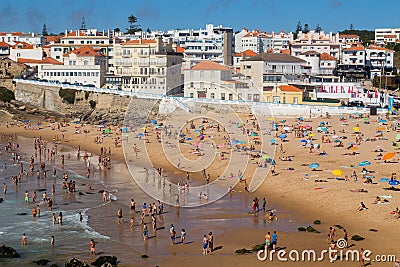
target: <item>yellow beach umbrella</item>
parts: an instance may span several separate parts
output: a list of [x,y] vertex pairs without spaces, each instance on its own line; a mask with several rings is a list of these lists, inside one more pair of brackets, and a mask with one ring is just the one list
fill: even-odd
[[386,127],[378,127],[377,130],[380,131],[385,131],[386,129]]
[[273,118],[267,118],[268,121],[273,121],[275,119]]
[[332,174],[338,177],[343,175],[343,171],[338,169],[336,169],[332,171]]
[[353,131],[356,132],[360,132],[360,131],[359,127],[353,127]]
[[354,146],[351,146],[349,149],[353,151],[359,150],[358,149],[358,148]]
[[314,134],[310,134],[307,136],[314,137]]

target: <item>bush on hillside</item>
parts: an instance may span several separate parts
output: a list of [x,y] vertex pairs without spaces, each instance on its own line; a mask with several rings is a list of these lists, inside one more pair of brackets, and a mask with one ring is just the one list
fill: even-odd
[[15,97],[14,92],[11,91],[4,87],[0,87],[0,100],[1,100],[5,102],[10,102],[11,100],[15,100]]
[[63,100],[65,102],[70,104],[74,104],[75,102],[75,90],[71,89],[62,89],[62,87],[59,91],[59,95]]

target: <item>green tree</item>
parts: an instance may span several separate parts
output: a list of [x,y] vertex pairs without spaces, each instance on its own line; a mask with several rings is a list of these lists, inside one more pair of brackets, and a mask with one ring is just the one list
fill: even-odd
[[354,28],[353,24],[350,24],[350,30],[353,31],[354,29]]
[[127,33],[130,34],[134,34],[136,32],[141,31],[140,25],[136,24],[134,24],[138,22],[137,17],[133,16],[135,15],[131,15],[129,16],[128,17],[128,23],[130,24],[129,27],[128,29],[127,27]]
[[304,33],[308,33],[309,31],[309,25],[306,23],[304,26],[303,31]]
[[118,27],[114,29],[114,32],[120,32],[121,31],[119,27]]
[[302,25],[300,21],[298,21],[294,35],[295,40],[297,37],[299,32],[302,31]]
[[46,23],[43,24],[42,32],[42,36],[48,36],[48,33]]
[[317,24],[315,29],[315,33],[316,32],[318,33],[322,31],[322,29],[320,25],[318,24]]

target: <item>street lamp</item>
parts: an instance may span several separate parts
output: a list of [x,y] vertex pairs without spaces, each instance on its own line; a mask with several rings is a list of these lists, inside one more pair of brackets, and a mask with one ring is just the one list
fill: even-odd
[[286,94],[284,91],[283,96],[283,104],[286,104],[286,98],[285,94]]

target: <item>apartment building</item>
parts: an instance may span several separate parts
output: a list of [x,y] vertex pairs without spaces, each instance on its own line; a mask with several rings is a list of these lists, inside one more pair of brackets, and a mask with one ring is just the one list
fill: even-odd
[[380,44],[391,43],[400,40],[400,28],[381,28],[379,29],[375,29],[375,43]]
[[15,42],[19,41],[19,37],[24,33],[20,32],[0,32],[0,41],[5,42],[10,44],[14,44]]
[[393,70],[394,64],[394,51],[377,45],[370,45],[365,52],[365,63],[366,67],[370,74],[370,78],[373,79],[373,77],[383,75],[383,72],[389,72]]
[[202,98],[226,100],[240,100],[253,101],[257,102],[262,101],[262,91],[253,86],[250,80],[233,78],[231,70],[224,66],[212,61],[201,61],[189,69],[184,69],[184,96],[192,98]]
[[11,45],[6,42],[1,41],[0,44],[0,56],[7,56],[11,53],[10,52]]
[[246,50],[251,50],[256,53],[269,52],[279,53],[282,50],[289,49],[290,42],[293,38],[293,33],[287,33],[283,32],[278,33],[270,32],[272,33],[261,32],[257,30],[249,31],[246,29],[241,29],[243,30],[235,35],[235,52],[238,53],[242,52]]
[[164,45],[160,36],[154,40],[147,40],[143,39],[135,40],[114,44],[114,54],[113,63],[115,67],[115,71],[113,75],[107,75],[106,87],[117,88],[134,92],[141,92],[167,95],[165,94],[179,93],[181,90],[182,80],[181,67],[183,54],[173,51],[171,45]]
[[249,58],[257,55],[258,54],[251,50],[246,50],[244,51],[239,53],[235,53],[233,57],[233,67],[235,72],[240,72],[240,64],[241,60]]
[[342,49],[344,48],[348,48],[354,45],[362,43],[361,42],[361,40],[359,36],[355,34],[343,34],[339,33],[339,43]]
[[41,47],[24,42],[19,42],[18,40],[15,44],[10,47],[10,53],[9,58],[14,61],[18,61],[19,58],[24,58],[38,60],[42,60],[43,56],[43,52]]
[[291,55],[298,56],[302,53],[309,51],[315,51],[321,54],[326,53],[335,58],[339,60],[340,52],[339,33],[334,34],[330,33],[326,34],[323,31],[319,32],[311,31],[307,33],[299,32],[297,38],[290,43],[291,49]]
[[38,78],[45,79],[51,81],[67,82],[72,83],[91,84],[101,88],[104,83],[106,68],[106,56],[100,52],[96,51],[93,47],[86,45],[62,55],[64,60],[63,65],[51,64],[40,65],[38,68]]
[[287,54],[277,53],[262,53],[252,57],[244,59],[240,62],[240,72],[252,81],[257,88],[262,89],[267,89],[278,84],[286,84],[288,83],[302,80],[303,76],[310,74],[310,67],[307,65],[305,60]]
[[113,55],[113,42],[108,33],[97,33],[97,31],[84,30],[84,31],[77,30],[75,31],[66,31],[64,36],[59,38],[49,39],[53,41],[53,44],[50,44],[51,47],[50,52],[50,56],[55,59],[59,61],[63,62],[63,56],[68,53],[72,51],[80,48],[86,45],[93,47],[106,56],[107,62],[107,67],[109,71],[113,71],[112,59]]

